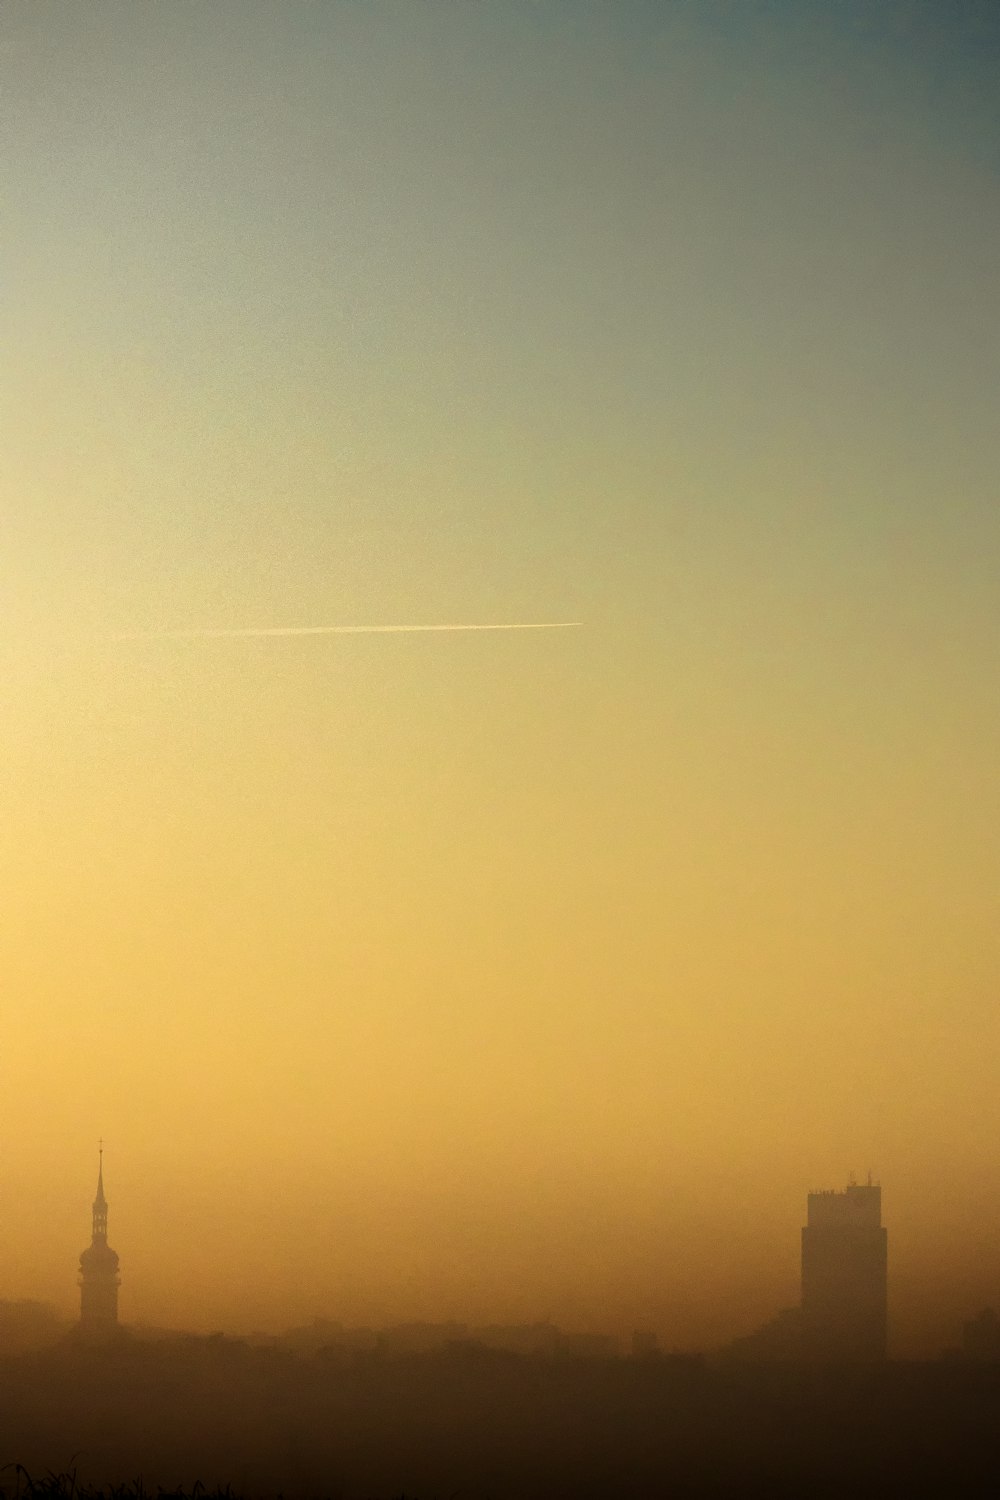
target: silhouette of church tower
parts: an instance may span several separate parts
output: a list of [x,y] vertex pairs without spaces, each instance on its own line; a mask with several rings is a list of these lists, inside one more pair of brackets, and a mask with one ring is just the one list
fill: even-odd
[[107,1244],[107,1205],[103,1182],[103,1146],[99,1155],[99,1171],[96,1196],[92,1206],[92,1243],[80,1255],[80,1289],[81,1297],[80,1332],[88,1341],[101,1342],[114,1338],[118,1327],[119,1256]]

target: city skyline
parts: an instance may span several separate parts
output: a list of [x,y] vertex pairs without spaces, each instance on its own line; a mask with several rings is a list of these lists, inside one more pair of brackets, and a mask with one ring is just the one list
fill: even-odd
[[[845,1188],[808,1191],[806,1223],[801,1230],[800,1299],[795,1308],[775,1310],[759,1329],[747,1330],[719,1350],[685,1350],[670,1342],[669,1330],[632,1329],[630,1341],[634,1358],[657,1353],[732,1353],[749,1362],[793,1361],[882,1361],[893,1356],[888,1314],[887,1230],[881,1223],[881,1187],[868,1171],[865,1184],[858,1184],[853,1173]],[[443,1321],[410,1320],[396,1326],[399,1335],[411,1329],[410,1342],[399,1346],[411,1350],[436,1348],[433,1331],[438,1329],[440,1348],[455,1340],[483,1338],[513,1352],[551,1352],[546,1331],[559,1340],[561,1351],[596,1356],[600,1344],[606,1357],[626,1352],[622,1330],[576,1330],[564,1335],[541,1308],[531,1318],[515,1326],[494,1322],[475,1328],[453,1316]],[[97,1189],[92,1207],[92,1243],[80,1256],[78,1331],[86,1344],[98,1346],[112,1342],[129,1323],[119,1323],[118,1290],[121,1283],[119,1257],[107,1244],[108,1204],[104,1188],[104,1140],[99,1141]],[[990,1350],[997,1344],[997,1313],[989,1306],[964,1320],[965,1338]],[[329,1319],[336,1308],[314,1311],[314,1324],[340,1330],[341,1338],[352,1332],[340,1319]],[[521,1343],[508,1345],[495,1340],[518,1333]],[[18,1304],[17,1296],[1,1298],[10,1308]],[[937,1353],[952,1353],[953,1341]],[[263,1337],[266,1330],[255,1327],[254,1336]],[[535,1340],[524,1346],[524,1334]]]

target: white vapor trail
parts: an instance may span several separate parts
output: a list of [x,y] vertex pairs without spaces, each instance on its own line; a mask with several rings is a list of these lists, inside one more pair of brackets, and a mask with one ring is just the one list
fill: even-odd
[[318,635],[344,635],[382,633],[485,632],[540,630],[561,630],[581,627],[581,621],[558,621],[553,622],[446,624],[333,625],[232,628],[203,628],[121,633],[112,638],[117,641],[287,637]]

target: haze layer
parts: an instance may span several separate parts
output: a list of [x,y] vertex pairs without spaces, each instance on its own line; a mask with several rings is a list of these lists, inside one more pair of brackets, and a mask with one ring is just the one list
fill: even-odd
[[[0,73],[5,166],[0,870],[4,884],[2,1291],[71,1304],[102,1132],[125,1320],[236,1328],[311,1318],[556,1319],[570,1327],[657,1327],[667,1344],[702,1345],[744,1330],[795,1297],[804,1193],[872,1168],[885,1184],[897,1348],[929,1347],[997,1292],[998,807],[997,198],[996,11],[976,4],[542,4],[57,4],[7,9]],[[160,631],[582,620],[574,631],[120,640]]]

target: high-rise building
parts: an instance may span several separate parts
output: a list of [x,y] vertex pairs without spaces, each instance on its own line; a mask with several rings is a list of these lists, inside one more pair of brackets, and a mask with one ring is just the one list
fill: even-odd
[[866,1185],[851,1184],[844,1190],[809,1193],[807,1207],[807,1224],[802,1231],[802,1350],[808,1359],[875,1361],[885,1359],[887,1341],[887,1232],[881,1223],[881,1189],[869,1180]]
[[80,1332],[88,1341],[103,1342],[115,1337],[118,1325],[119,1256],[107,1244],[107,1205],[103,1183],[103,1149],[100,1154],[97,1192],[92,1207],[92,1243],[80,1255],[80,1289],[81,1297]]

